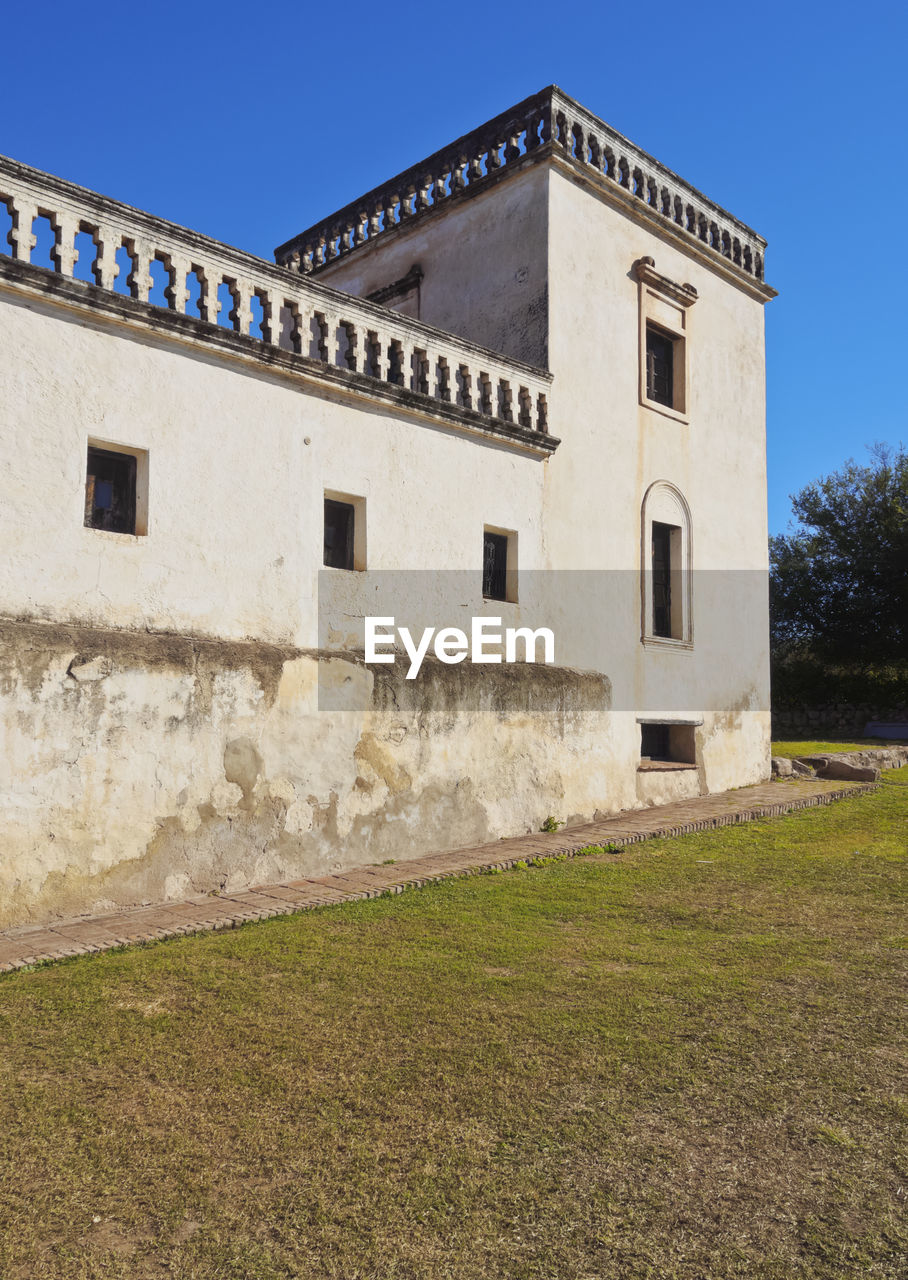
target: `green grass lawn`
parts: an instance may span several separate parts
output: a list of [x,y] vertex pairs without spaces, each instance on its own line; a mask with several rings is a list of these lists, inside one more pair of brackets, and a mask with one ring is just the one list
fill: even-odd
[[905,1277],[908,1268],[905,1009],[906,907],[902,869],[908,841],[908,769],[887,775],[879,791],[825,808],[533,869],[447,881],[420,891],[20,972],[0,978],[0,1277],[4,1280],[174,1277],[178,1280],[491,1280],[730,1280],[734,1278]]
[[797,756],[829,752],[861,751],[874,747],[880,748],[907,745],[904,741],[872,739],[851,740],[847,741],[796,741],[780,740],[772,743],[772,755],[793,758]]

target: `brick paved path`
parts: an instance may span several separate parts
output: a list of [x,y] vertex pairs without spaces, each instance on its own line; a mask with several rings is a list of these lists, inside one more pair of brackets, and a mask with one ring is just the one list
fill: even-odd
[[519,860],[561,853],[571,855],[590,845],[623,846],[658,836],[675,836],[781,814],[876,789],[874,784],[851,784],[813,779],[766,783],[642,810],[634,810],[564,831],[511,838],[461,850],[430,854],[391,865],[372,865],[328,875],[263,886],[228,895],[202,896],[42,926],[23,926],[0,932],[0,973],[38,962],[101,951],[120,946],[222,928],[339,902],[374,897],[384,893],[490,868],[508,868]]

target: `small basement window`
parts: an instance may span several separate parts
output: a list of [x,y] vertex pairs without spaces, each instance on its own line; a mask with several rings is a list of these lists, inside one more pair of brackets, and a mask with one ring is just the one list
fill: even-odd
[[325,566],[341,569],[354,570],[355,506],[351,503],[325,498],[324,503],[324,554],[323,561]]
[[646,768],[673,767],[696,767],[695,724],[642,722],[640,726],[641,734],[641,767]]
[[647,322],[646,329],[646,394],[648,399],[671,408],[675,408],[674,385],[675,340],[665,332]]
[[[143,495],[139,494],[139,480],[147,478],[147,455],[142,451],[121,451],[88,444],[83,525],[90,528],[131,535],[144,534],[146,530]],[[143,519],[136,519],[141,506]]]

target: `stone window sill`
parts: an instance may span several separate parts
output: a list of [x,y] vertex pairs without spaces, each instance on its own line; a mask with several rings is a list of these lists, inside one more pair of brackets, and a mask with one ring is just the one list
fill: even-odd
[[649,635],[645,635],[641,637],[641,643],[646,647],[650,647],[660,649],[677,650],[682,651],[689,650],[693,650],[693,641],[669,637],[660,637]]
[[638,772],[656,772],[685,771],[696,770],[698,766],[693,763],[668,761],[642,760],[638,766]]
[[690,425],[690,416],[688,412],[680,410],[654,400],[643,394],[640,398],[641,406],[683,425]]

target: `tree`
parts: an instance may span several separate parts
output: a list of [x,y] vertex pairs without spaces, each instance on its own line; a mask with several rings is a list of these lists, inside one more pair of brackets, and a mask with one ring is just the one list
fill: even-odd
[[871,451],[871,463],[863,467],[851,460],[838,471],[805,487],[791,498],[799,529],[770,539],[771,642],[776,659],[808,655],[826,662],[862,668],[889,664],[908,665],[908,453],[902,445],[897,451],[877,444]]

